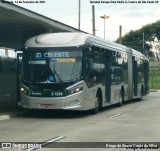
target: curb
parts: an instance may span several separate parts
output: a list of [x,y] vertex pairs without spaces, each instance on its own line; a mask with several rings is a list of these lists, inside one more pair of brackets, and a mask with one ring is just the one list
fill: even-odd
[[23,111],[20,111],[22,112],[12,113],[8,114],[0,115],[0,122],[1,120],[5,120],[18,116],[22,115],[27,112]]
[[158,89],[150,89],[150,92],[160,92],[160,90]]
[[3,120],[10,119],[10,116],[8,115],[1,115],[0,117],[0,121]]

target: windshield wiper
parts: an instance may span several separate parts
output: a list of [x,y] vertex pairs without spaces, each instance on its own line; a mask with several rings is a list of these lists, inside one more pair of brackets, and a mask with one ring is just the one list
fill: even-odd
[[58,72],[56,70],[54,66],[54,73],[57,77],[61,84],[62,82],[63,84],[63,81],[60,76]]

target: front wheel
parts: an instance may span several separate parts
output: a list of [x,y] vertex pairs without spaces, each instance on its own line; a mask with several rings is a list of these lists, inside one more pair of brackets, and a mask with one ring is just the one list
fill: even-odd
[[99,100],[98,96],[96,96],[95,101],[95,108],[91,110],[92,115],[93,114],[97,114],[99,111]]

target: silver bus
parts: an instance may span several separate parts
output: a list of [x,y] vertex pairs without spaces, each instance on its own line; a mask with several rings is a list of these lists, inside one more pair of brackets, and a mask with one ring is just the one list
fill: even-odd
[[24,44],[23,52],[22,67],[20,77],[20,104],[23,108],[34,109],[52,109],[75,110],[90,110],[96,113],[103,107],[115,104],[121,106],[125,101],[135,99],[142,99],[142,96],[148,94],[149,90],[149,61],[144,55],[137,51],[122,45],[113,42],[107,41],[89,34],[81,33],[73,33],[67,32],[65,33],[52,33],[39,35],[31,38]]

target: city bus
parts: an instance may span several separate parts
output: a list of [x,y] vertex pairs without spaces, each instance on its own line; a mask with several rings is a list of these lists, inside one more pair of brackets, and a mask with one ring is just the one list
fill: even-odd
[[149,92],[149,61],[147,57],[135,50],[113,42],[107,41],[92,35],[83,33],[75,33],[67,32],[65,33],[51,33],[38,35],[27,40],[22,50],[23,52],[21,73],[19,77],[20,81],[20,100],[19,104],[24,108],[31,109],[50,109],[75,110],[80,111],[89,110],[96,114],[99,110],[99,109],[110,105],[116,104],[120,106],[126,101],[134,99],[140,99]]

